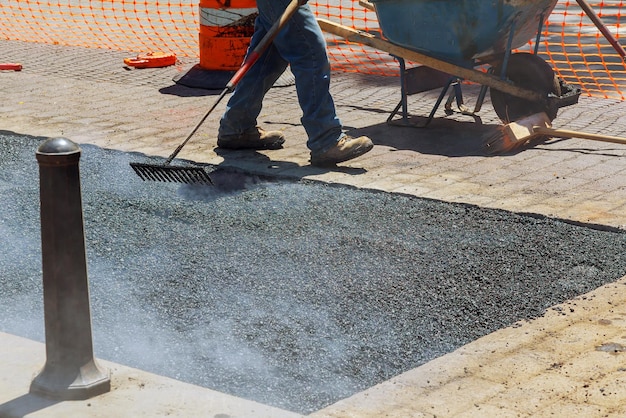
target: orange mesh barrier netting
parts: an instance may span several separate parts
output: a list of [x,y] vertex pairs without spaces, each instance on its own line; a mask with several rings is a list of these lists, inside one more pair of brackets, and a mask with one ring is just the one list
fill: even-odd
[[[601,32],[585,12],[581,9],[576,1],[565,1],[561,0],[551,15],[545,28],[539,51],[563,79],[582,88],[583,92],[593,96],[618,98],[624,101],[626,86],[626,69],[623,56],[624,51],[619,52]],[[621,26],[622,10],[626,11],[626,6],[623,1],[587,2],[606,26],[606,30],[619,42],[620,35],[626,28]]]
[[189,1],[161,1],[157,0],[145,1],[121,0],[97,1],[71,0],[67,1],[2,0],[0,4],[0,39],[16,40],[74,46],[79,46],[141,52],[148,50],[168,50],[182,56],[196,56],[198,49],[197,3]]
[[[158,51],[172,52],[181,57],[197,58],[199,54],[198,45],[199,18],[198,1],[124,0],[92,1],[83,0],[53,1],[17,0],[1,0],[0,5],[0,39],[139,52]],[[625,99],[626,67],[622,58],[576,1],[560,0],[543,29],[539,52],[565,81],[581,87],[584,93],[591,96]],[[335,70],[384,75],[398,75],[398,65],[387,53],[329,37],[329,53]],[[366,9],[353,0],[309,1],[319,17],[373,33],[380,32],[375,12]],[[618,41],[624,29],[621,25],[621,12],[625,7],[622,1],[590,1],[590,5]],[[533,48],[533,40],[529,40],[529,48]]]

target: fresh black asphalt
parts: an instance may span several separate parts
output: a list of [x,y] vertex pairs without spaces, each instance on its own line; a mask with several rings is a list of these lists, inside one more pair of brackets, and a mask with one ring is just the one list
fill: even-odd
[[[143,182],[129,168],[130,161],[147,161],[146,157],[84,145],[80,164],[95,354],[102,358],[298,412],[311,412],[444,354],[495,330],[541,315],[552,306],[622,277],[626,271],[626,237],[623,233],[573,225],[558,220],[398,195],[302,181],[273,181],[217,169],[215,187],[194,187],[174,184]],[[0,240],[0,330],[43,341],[43,320],[38,168],[34,153],[43,139],[0,132]]]

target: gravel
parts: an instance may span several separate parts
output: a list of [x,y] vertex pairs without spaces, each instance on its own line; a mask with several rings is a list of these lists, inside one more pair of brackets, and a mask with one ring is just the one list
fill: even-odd
[[[147,161],[146,157],[82,145],[81,173],[95,356],[301,413],[309,413],[451,351],[497,329],[540,316],[552,306],[622,277],[626,270],[626,238],[623,233],[573,225],[558,220],[312,182],[273,181],[218,168],[214,175],[218,187],[201,187],[140,181],[128,166],[129,161]],[[3,251],[0,261],[0,330],[43,342],[38,170],[34,154],[42,139],[5,133],[0,133],[0,233]]]

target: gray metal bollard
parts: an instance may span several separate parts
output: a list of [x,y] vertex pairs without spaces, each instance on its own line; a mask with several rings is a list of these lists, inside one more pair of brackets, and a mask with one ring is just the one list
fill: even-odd
[[31,383],[30,392],[59,400],[83,400],[110,391],[110,379],[108,371],[104,373],[97,365],[93,355],[84,229],[79,172],[80,147],[66,138],[55,138],[45,141],[35,154],[39,165],[40,183],[42,260],[46,349],[46,362],[43,369]]

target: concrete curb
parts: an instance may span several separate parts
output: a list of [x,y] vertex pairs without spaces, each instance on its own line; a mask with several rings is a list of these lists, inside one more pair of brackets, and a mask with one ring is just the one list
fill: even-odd
[[0,364],[0,416],[8,418],[19,417],[67,417],[74,416],[95,417],[163,417],[167,416],[190,417],[295,418],[301,415],[232,396],[106,361],[99,360],[97,364],[111,372],[111,391],[84,401],[74,401],[58,402],[29,394],[30,382],[45,363],[45,345],[29,340],[0,332],[0,356],[3,360]]

